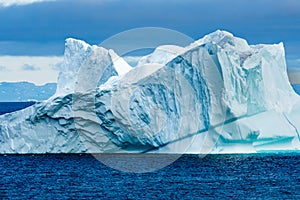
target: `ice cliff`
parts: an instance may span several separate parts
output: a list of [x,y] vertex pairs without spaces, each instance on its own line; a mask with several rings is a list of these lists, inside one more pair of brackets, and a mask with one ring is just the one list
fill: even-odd
[[300,150],[300,99],[290,85],[287,74],[283,43],[271,45],[248,45],[247,41],[236,37],[225,31],[216,31],[193,43],[186,47],[179,47],[172,45],[160,46],[152,54],[142,57],[135,68],[127,64],[125,60],[117,55],[114,51],[73,39],[67,39],[63,68],[59,76],[56,94],[49,99],[23,110],[0,116],[0,153],[40,153],[125,152],[132,152],[205,153],[232,153],[257,152],[275,150]]

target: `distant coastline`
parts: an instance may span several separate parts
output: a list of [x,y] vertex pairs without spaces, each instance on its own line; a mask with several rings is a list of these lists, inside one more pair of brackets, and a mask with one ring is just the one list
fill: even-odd
[[41,101],[46,100],[52,96],[55,93],[56,89],[56,83],[48,83],[44,85],[39,86],[29,82],[0,82],[0,102],[18,102]]

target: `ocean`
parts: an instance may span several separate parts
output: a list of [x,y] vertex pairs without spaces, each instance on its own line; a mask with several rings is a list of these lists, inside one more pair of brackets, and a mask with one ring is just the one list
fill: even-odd
[[[142,173],[131,173],[115,170],[105,165],[89,154],[59,154],[37,155],[0,155],[0,199],[300,199],[300,154],[294,153],[282,154],[269,153],[265,154],[223,155],[208,155],[201,159],[198,155],[184,155],[170,165],[154,172]],[[0,113],[22,109],[30,104],[24,103],[0,103]],[[154,162],[163,160],[165,155],[158,155],[151,160],[150,166]],[[131,165],[125,161],[124,165]]]
[[0,194],[3,199],[233,199],[300,199],[300,154],[270,154],[248,155],[210,155],[201,159],[196,155],[185,155],[170,165],[157,171],[146,173],[126,173],[109,168],[90,155],[59,154],[55,155],[14,155],[0,156]]
[[36,103],[34,102],[0,102],[0,115],[1,115],[12,112],[23,109],[32,105]]

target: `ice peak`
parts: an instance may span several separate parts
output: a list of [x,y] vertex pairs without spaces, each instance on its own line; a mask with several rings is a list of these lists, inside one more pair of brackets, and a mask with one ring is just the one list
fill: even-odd
[[118,55],[111,49],[109,50],[109,54],[113,63],[115,69],[120,76],[125,74],[133,68],[123,59],[123,58]]
[[236,51],[241,52],[248,51],[250,50],[250,46],[248,45],[247,41],[241,38],[237,37],[235,37],[232,33],[225,31],[221,30],[217,30],[217,31],[211,33],[196,41],[187,47],[189,49],[190,49],[206,44],[210,43],[215,44],[217,45],[223,49],[231,50],[233,49]]
[[77,81],[79,70],[80,72],[81,67],[88,67],[96,70],[103,63],[109,62],[108,52],[105,48],[94,45],[90,45],[85,42],[84,41],[72,38],[65,39],[65,45],[64,60],[61,71],[58,77],[58,81],[56,95],[63,95],[73,93]]
[[90,47],[90,45],[83,41],[78,39],[72,38],[67,38],[65,41],[65,48],[68,49],[72,49],[74,51],[81,49],[86,50]]
[[162,46],[158,46],[152,53],[141,58],[138,64],[138,66],[149,63],[164,64],[168,63],[170,61],[179,55],[185,52],[187,50],[183,47],[174,45],[160,45]]
[[231,38],[235,36],[231,33],[227,31],[221,30],[216,30],[216,31],[209,34],[204,37],[205,39],[205,37],[209,38],[214,41],[217,41],[222,39],[226,37],[231,37]]

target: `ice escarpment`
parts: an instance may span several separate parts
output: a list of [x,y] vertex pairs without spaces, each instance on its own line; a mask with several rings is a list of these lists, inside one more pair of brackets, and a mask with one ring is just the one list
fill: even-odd
[[[66,40],[65,58],[62,71],[59,75],[57,93],[50,99],[21,111],[0,116],[0,153],[55,153],[64,152],[68,153],[93,152],[119,152],[133,150],[139,152],[155,148],[153,152],[162,152],[175,153],[185,151],[192,153],[199,153],[208,146],[211,153],[254,152],[274,150],[299,150],[300,100],[289,83],[286,67],[283,43],[271,45],[248,45],[246,41],[224,31],[216,31],[184,48],[169,45],[159,47],[151,54],[142,58],[136,67],[132,68],[112,50],[107,50],[101,47],[88,45],[84,42],[72,39]],[[98,80],[95,84],[91,80]]]

